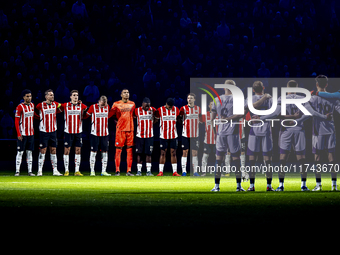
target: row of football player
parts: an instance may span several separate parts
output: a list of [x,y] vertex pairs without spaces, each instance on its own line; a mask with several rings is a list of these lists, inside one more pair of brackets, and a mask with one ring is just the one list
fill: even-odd
[[[312,129],[313,136],[312,143],[315,163],[320,164],[322,152],[327,152],[328,164],[329,168],[334,165],[335,157],[335,147],[336,143],[335,134],[335,127],[333,117],[334,110],[340,111],[340,92],[330,93],[326,91],[328,84],[328,78],[323,75],[316,76],[316,92],[312,92],[311,100],[304,105],[313,116],[302,115],[294,104],[287,105],[286,111],[286,115],[281,116],[281,98],[278,99],[278,106],[275,112],[269,115],[259,117],[254,115],[250,116],[252,120],[260,119],[264,123],[258,123],[256,128],[251,127],[248,138],[247,153],[249,156],[249,165],[254,166],[258,158],[257,154],[262,152],[265,165],[272,165],[271,157],[273,142],[271,130],[271,123],[264,120],[268,120],[278,117],[292,119],[296,119],[297,124],[290,127],[281,127],[278,144],[280,148],[280,167],[286,166],[289,153],[293,147],[298,163],[302,166],[301,183],[301,191],[310,191],[306,185],[307,171],[307,167],[305,155],[306,142],[304,121],[312,117],[313,124]],[[216,139],[216,165],[221,166],[226,152],[229,150],[232,157],[232,164],[235,169],[240,169],[240,157],[241,143],[239,138],[235,131],[238,125],[231,125],[225,124],[219,126],[219,130]],[[220,96],[221,104],[213,105],[212,114],[212,121],[216,115],[223,116],[223,112],[231,112],[233,105],[233,97],[230,90],[226,89],[224,95]],[[257,101],[264,93],[264,87],[262,81],[255,81],[253,85],[253,102]],[[331,174],[332,190],[337,190],[337,172],[333,169],[328,169]],[[322,190],[321,179],[321,173],[315,173],[316,185],[313,191],[318,191]],[[255,173],[249,173],[250,186],[247,191],[255,191]],[[276,191],[284,191],[284,172],[280,172],[279,177],[279,186]],[[220,173],[215,174],[215,187],[211,190],[215,192],[220,191]],[[237,191],[244,191],[241,185],[241,171],[236,172],[237,186]],[[267,191],[273,191],[275,190],[271,187],[272,173],[268,172],[266,175],[267,179]],[[261,106],[261,110],[271,109],[272,99],[268,98]],[[226,116],[225,120],[239,119],[245,115],[234,115],[231,113]],[[295,99],[304,97],[293,93],[288,93],[286,97],[290,99]],[[287,84],[287,87],[298,87],[298,83],[294,80],[290,80]],[[236,85],[235,81],[226,79],[225,84]],[[247,105],[245,101],[245,113],[249,112]]]
[[[122,149],[126,145],[128,169],[126,174],[131,176],[132,154],[132,146],[136,146],[136,153],[138,154],[137,175],[141,174],[141,154],[146,154],[147,175],[151,175],[151,155],[153,148],[153,123],[160,122],[161,153],[159,161],[159,176],[163,175],[167,149],[170,147],[173,175],[178,177],[177,168],[176,150],[178,145],[176,125],[177,121],[183,121],[182,143],[183,155],[181,159],[182,175],[186,176],[186,168],[190,139],[198,140],[199,123],[206,122],[206,128],[210,133],[205,136],[208,143],[214,143],[211,125],[208,118],[201,116],[200,107],[195,105],[195,95],[190,93],[187,98],[188,104],[179,109],[175,106],[172,98],[167,99],[165,106],[156,109],[151,106],[150,99],[144,98],[141,108],[136,108],[134,102],[130,101],[128,89],[122,89],[121,94],[122,99],[114,103],[110,109],[105,96],[101,96],[98,103],[88,107],[79,100],[78,91],[74,90],[70,91],[70,102],[61,104],[55,101],[53,91],[48,89],[45,93],[45,101],[40,103],[36,107],[32,102],[32,93],[28,90],[22,91],[23,102],[16,107],[15,124],[18,138],[17,142],[16,175],[20,175],[20,169],[23,153],[26,149],[29,175],[33,175],[32,170],[32,154],[34,143],[34,136],[33,119],[39,119],[39,138],[38,177],[41,175],[48,146],[54,175],[62,175],[57,169],[57,158],[56,154],[57,140],[56,133],[57,129],[56,118],[57,113],[64,112],[64,153],[63,158],[65,169],[65,175],[69,175],[69,157],[71,145],[75,147],[75,175],[82,175],[79,170],[81,156],[83,119],[91,117],[91,129],[90,144],[91,148],[90,161],[91,175],[95,175],[94,167],[98,150],[100,147],[102,162],[102,175],[110,175],[106,172],[107,162],[108,140],[109,131],[108,126],[108,119],[114,116],[116,117],[116,132],[115,141],[116,153],[115,157],[116,175],[120,175],[120,157]],[[198,165],[197,149],[192,149],[194,164]],[[137,134],[134,138],[134,129],[133,118],[137,118]]]
[[[253,96],[260,96],[262,100],[263,96],[263,89],[261,90],[263,87],[263,86],[264,85],[259,82],[253,84],[255,95]],[[169,117],[166,113],[165,115],[167,118],[162,118],[162,116],[164,116],[163,112],[161,111],[157,111],[161,114],[157,117],[161,119],[161,121],[176,121],[176,118],[169,118]],[[276,190],[283,190],[283,182],[281,177],[280,179],[280,187]],[[251,185],[250,190],[254,190],[254,178],[251,178]],[[321,189],[321,181],[320,182],[317,178],[317,185],[318,189]],[[332,175],[332,182],[334,184],[333,187],[336,187],[336,179],[335,177],[334,179]],[[168,101],[165,107],[166,109],[167,107],[170,109],[167,109],[171,111],[173,108],[167,106],[171,105],[170,101],[169,104],[168,105]],[[160,171],[159,175],[163,174],[162,173],[163,168],[162,167],[161,160],[160,162]],[[327,85],[325,85],[324,88],[318,89],[319,92],[320,90],[320,97],[323,92],[322,89],[324,90]],[[173,141],[170,140],[175,140],[173,139],[163,139],[168,141],[165,142],[168,142],[169,142],[171,147],[171,141],[173,145]],[[296,87],[298,83],[290,82],[287,86],[289,86],[289,84],[292,86],[295,84]],[[240,185],[239,181],[238,182],[237,189],[242,190],[242,186],[241,188]],[[219,190],[219,183],[216,183],[217,189],[215,186],[215,191],[218,190]],[[226,96],[228,96],[232,99],[230,96],[230,91],[228,92],[226,89]],[[177,165],[177,163],[175,167],[174,165],[174,174],[177,174],[177,172],[175,168]],[[217,109],[213,109],[213,114],[211,115],[214,115],[214,111],[216,113],[218,112]],[[262,141],[255,141],[255,144],[261,144],[261,142]],[[256,92],[256,86],[261,88],[260,90]],[[227,116],[230,119],[234,118],[236,117],[235,116]],[[290,144],[291,142],[287,145],[292,146],[290,145],[297,146],[297,144]],[[267,141],[263,141],[262,142],[264,142],[264,144],[268,143],[269,139],[267,139]],[[305,186],[302,187],[303,190],[307,190]],[[272,189],[271,186],[268,186],[269,191],[270,190]],[[302,179],[302,183],[306,183],[305,182],[303,179],[306,179],[304,178]],[[253,102],[254,102],[259,98],[255,98],[255,101],[253,98]],[[299,135],[302,137],[304,136],[304,133]],[[282,161],[283,165],[285,162],[284,158]],[[232,100],[229,103],[229,105],[232,105]],[[121,100],[124,104],[123,96]],[[248,145],[248,150],[252,151],[251,148],[250,149]],[[168,144],[166,143],[165,143],[166,149]],[[186,114],[190,114],[190,112],[186,112]],[[330,141],[332,139],[328,137],[327,137]],[[117,160],[117,152],[116,154],[116,162]],[[305,157],[301,157],[301,160],[305,159],[303,158]],[[210,121],[213,120],[213,116],[210,120]],[[222,129],[225,128],[222,124]],[[229,143],[225,142],[225,146],[226,145]],[[217,177],[215,182],[217,182],[218,178]],[[226,104],[221,104],[224,106],[226,106]],[[222,117],[222,112],[220,112],[220,113]],[[222,138],[222,135],[220,135],[220,138]],[[253,152],[257,152],[259,151],[254,151],[253,149]],[[218,158],[221,155],[217,155]],[[217,160],[218,162],[216,163],[219,163],[219,160]],[[123,91],[122,90],[122,95],[123,95]],[[117,138],[117,134],[116,133],[116,138]],[[219,151],[216,153],[219,154]],[[220,104],[220,108],[222,107]],[[241,117],[240,116],[236,116],[237,117]],[[119,120],[118,118],[118,122],[119,124]],[[232,140],[230,143],[232,144]],[[224,149],[223,147],[222,145],[222,149]],[[116,163],[116,167],[117,169],[117,165]],[[236,178],[239,180],[240,178]],[[251,116],[254,117],[255,119],[255,116]],[[265,138],[266,139],[266,136],[264,136]],[[218,110],[221,111],[221,109]],[[185,123],[185,122],[186,121],[182,122]],[[116,139],[117,142],[118,139]],[[174,149],[175,148],[170,148],[173,149]],[[173,152],[175,150],[171,151]],[[206,123],[208,122],[207,120]],[[162,124],[161,127],[163,126]],[[125,140],[126,142],[126,137]],[[258,138],[261,139],[263,138]],[[141,139],[144,140],[146,139]],[[318,143],[321,144],[323,143]],[[194,164],[194,159],[193,162]],[[164,168],[164,163],[163,166]],[[215,106],[214,104],[213,106]],[[190,119],[189,117],[188,119]],[[221,134],[223,134],[222,132]],[[323,138],[325,138],[324,136]],[[163,149],[162,151],[164,151]],[[283,154],[285,154],[284,152]],[[252,181],[253,179],[253,183]],[[335,185],[334,183],[335,181]],[[318,185],[319,183],[320,185]],[[258,86],[259,85],[261,86]],[[189,96],[188,97],[189,99]],[[189,104],[189,101],[188,102]],[[226,136],[225,137],[226,139]],[[177,143],[176,144],[177,146]],[[161,145],[162,147],[162,144]],[[218,145],[217,146],[218,148]],[[263,148],[262,149],[263,151]],[[132,152],[132,149],[131,150]],[[223,153],[223,150],[222,151]],[[182,158],[183,160],[183,157]],[[119,165],[118,166],[119,168]]]

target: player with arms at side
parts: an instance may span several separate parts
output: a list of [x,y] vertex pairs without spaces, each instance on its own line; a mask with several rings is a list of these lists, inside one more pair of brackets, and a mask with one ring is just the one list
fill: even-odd
[[155,116],[156,109],[151,106],[150,98],[144,98],[141,107],[135,109],[135,117],[137,120],[136,145],[137,161],[137,176],[142,176],[142,167],[143,163],[142,158],[143,154],[145,154],[146,166],[147,171],[146,174],[148,176],[154,176],[151,172],[152,161],[151,155],[153,150],[154,138],[153,129],[153,125],[157,120]]
[[71,148],[74,143],[75,147],[75,171],[74,176],[83,176],[79,171],[81,159],[82,135],[82,131],[83,117],[85,109],[88,107],[79,101],[79,94],[77,90],[72,90],[70,93],[70,97],[71,101],[66,103],[62,103],[60,110],[64,112],[64,118],[65,122],[64,127],[64,153],[63,158],[64,162],[65,172],[64,176],[69,176],[69,156]]
[[60,110],[61,104],[54,101],[54,95],[53,90],[50,89],[45,91],[45,97],[46,101],[38,104],[35,109],[39,111],[40,125],[39,124],[40,135],[40,149],[38,161],[38,171],[37,176],[42,176],[42,171],[45,159],[47,148],[49,145],[50,153],[50,157],[53,170],[53,175],[58,176],[63,176],[57,169],[57,161],[56,148],[58,144],[56,130],[57,132],[57,123],[56,114],[61,112]]
[[200,107],[195,104],[196,95],[193,93],[189,93],[187,96],[187,100],[188,104],[180,108],[180,115],[183,119],[182,140],[182,148],[183,152],[181,160],[182,170],[182,176],[186,176],[187,158],[189,153],[189,149],[191,146],[192,164],[193,168],[194,176],[200,176],[197,172],[198,162],[198,158],[199,140],[198,135],[199,137],[199,123],[202,123],[202,119]]
[[173,176],[181,176],[177,172],[177,161],[176,152],[178,145],[177,136],[178,138],[176,123],[180,120],[179,115],[179,110],[174,104],[174,98],[168,98],[165,105],[157,109],[156,118],[159,118],[160,124],[160,150],[161,150],[159,162],[159,172],[156,176],[163,176],[164,167],[166,160],[166,155],[168,147],[170,147],[171,163],[173,172]]
[[17,144],[16,167],[16,171],[15,176],[20,176],[20,168],[24,151],[26,148],[26,158],[28,170],[28,176],[36,176],[32,172],[32,159],[33,161],[32,153],[34,149],[34,128],[33,124],[34,116],[34,105],[32,102],[32,94],[30,90],[26,89],[22,91],[22,96],[24,101],[17,106],[15,114],[15,126],[17,133]]
[[91,171],[90,176],[95,176],[95,167],[96,157],[99,146],[100,146],[101,150],[102,163],[102,167],[101,176],[109,176],[112,174],[107,173],[106,169],[107,169],[108,156],[109,142],[109,137],[108,120],[113,116],[113,112],[110,108],[107,102],[107,96],[101,96],[97,104],[94,104],[89,107],[84,118],[85,119],[91,116],[91,127],[90,144],[91,148],[90,157],[90,169]]
[[135,107],[135,103],[129,100],[130,93],[128,89],[123,89],[121,92],[121,97],[122,99],[116,102],[112,105],[112,109],[114,114],[118,120],[116,127],[115,145],[116,149],[115,160],[116,174],[114,175],[118,176],[120,175],[120,171],[121,153],[124,146],[126,146],[127,156],[127,169],[126,176],[134,176],[131,172],[132,163],[133,159],[133,155],[132,146],[134,146],[134,126],[133,119]]

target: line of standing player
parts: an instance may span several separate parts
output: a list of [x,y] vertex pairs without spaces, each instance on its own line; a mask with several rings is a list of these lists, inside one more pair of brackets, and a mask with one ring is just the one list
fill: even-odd
[[[289,153],[293,149],[299,164],[302,166],[301,177],[301,191],[309,191],[306,185],[307,173],[307,166],[305,157],[306,143],[304,121],[311,117],[306,115],[301,116],[301,113],[295,105],[289,104],[286,109],[286,115],[281,115],[281,98],[279,98],[277,110],[272,114],[261,117],[251,114],[252,124],[248,139],[247,153],[249,157],[249,162],[250,166],[254,166],[259,158],[259,154],[262,153],[265,164],[269,170],[272,162],[273,139],[270,124],[265,120],[274,118],[278,116],[282,119],[296,119],[297,125],[288,121],[284,127],[281,127],[279,138],[280,156],[280,163],[281,169],[286,166]],[[326,89],[328,85],[328,78],[323,75],[316,76],[316,83],[317,93],[312,94],[311,100],[303,105],[313,115],[312,133],[312,151],[315,156],[314,162],[322,165],[321,158],[322,151],[327,153],[328,168],[330,168],[332,183],[332,190],[337,190],[337,173],[333,167],[335,160],[335,129],[333,117],[334,110],[340,112],[340,93],[327,93]],[[231,125],[229,122],[218,126],[219,130],[216,139],[216,166],[221,166],[224,158],[228,150],[230,151],[236,168],[237,191],[246,191],[241,187],[240,164],[239,156],[241,149],[241,143],[237,131],[238,125]],[[238,119],[244,115],[232,115],[233,103],[233,97],[231,91],[226,88],[225,95],[221,95],[222,105],[217,102],[217,106],[213,107],[211,120],[213,121],[216,115],[223,119],[230,120]],[[259,102],[259,98],[264,98],[264,87],[262,81],[256,81],[253,85],[253,91],[252,102]],[[255,182],[256,168],[249,173],[250,177],[250,186],[247,191],[255,191]],[[220,183],[221,171],[215,171],[215,185],[212,191],[216,192],[220,191]],[[272,99],[268,98],[259,106],[254,106],[255,108],[266,110],[272,108]],[[321,173],[315,172],[316,185],[313,191],[318,191],[322,190],[321,179]],[[284,191],[284,183],[285,171],[279,172],[279,186],[276,191]],[[266,172],[267,184],[267,191],[274,191],[271,186],[272,176],[272,171]],[[287,87],[298,87],[298,83],[294,80],[290,80],[287,84]],[[293,99],[303,97],[292,93],[288,93],[287,98]],[[228,80],[224,83],[231,85],[236,85],[233,80]],[[245,113],[249,112],[246,99],[245,102]],[[262,123],[256,123],[256,119],[262,121]]]
[[[32,94],[29,89],[22,92],[23,102],[16,107],[15,122],[17,134],[16,176],[20,176],[20,170],[23,154],[26,149],[26,155],[29,175],[34,176],[32,169],[32,152],[34,148],[34,129],[33,125],[34,119],[39,119],[39,137],[38,176],[42,176],[46,152],[48,146],[53,170],[53,175],[58,176],[62,175],[58,170],[56,150],[57,146],[57,114],[64,112],[64,151],[63,160],[65,171],[64,175],[69,176],[69,156],[72,145],[75,149],[75,176],[83,176],[80,171],[83,124],[83,119],[91,118],[90,147],[90,175],[95,177],[95,166],[98,149],[101,151],[101,161],[102,165],[101,176],[111,176],[106,172],[108,160],[109,138],[108,120],[113,116],[117,119],[115,141],[115,176],[120,175],[120,166],[122,149],[126,146],[127,158],[127,170],[126,175],[133,176],[131,169],[133,157],[132,147],[136,145],[137,161],[137,175],[141,175],[142,169],[142,158],[145,154],[146,161],[147,175],[151,177],[151,157],[154,141],[153,127],[154,123],[159,122],[160,130],[160,149],[159,170],[158,177],[163,175],[167,151],[170,146],[171,161],[173,176],[180,176],[177,171],[177,161],[176,152],[178,144],[178,137],[176,125],[179,120],[183,122],[182,144],[183,150],[183,155],[181,159],[182,175],[186,175],[188,151],[190,146],[190,139],[194,140],[195,148],[193,148],[193,170],[198,166],[197,152],[198,148],[199,124],[202,120],[200,108],[194,104],[196,95],[190,93],[187,98],[189,104],[179,109],[174,105],[174,98],[168,98],[165,105],[157,109],[151,106],[150,99],[144,98],[141,108],[136,108],[135,103],[129,100],[129,90],[124,88],[121,92],[122,99],[114,103],[110,109],[106,96],[101,96],[98,103],[88,107],[79,100],[79,92],[73,89],[70,93],[70,102],[62,104],[54,101],[54,92],[48,89],[45,93],[45,101],[40,103],[36,107],[32,102]],[[134,137],[134,127],[133,118],[137,119],[136,137]]]

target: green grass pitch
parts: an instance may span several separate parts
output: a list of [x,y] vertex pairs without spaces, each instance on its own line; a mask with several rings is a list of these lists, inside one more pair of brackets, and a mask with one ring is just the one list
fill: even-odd
[[[62,228],[66,226],[90,228],[136,229],[140,228],[157,229],[184,228],[199,229],[203,227],[246,226],[261,224],[297,224],[303,220],[312,221],[321,216],[326,220],[337,218],[340,201],[340,192],[331,192],[331,180],[329,175],[323,176],[323,192],[300,192],[300,175],[287,175],[284,192],[266,192],[266,181],[264,175],[258,173],[255,185],[256,192],[236,192],[236,182],[234,177],[222,177],[221,182],[221,192],[215,194],[210,191],[214,185],[214,179],[205,177],[173,177],[169,172],[162,177],[153,176],[129,177],[123,175],[106,177],[102,176],[98,172],[96,177],[90,177],[88,172],[84,172],[84,177],[68,176],[59,177],[46,173],[41,177],[29,177],[25,172],[18,177],[14,177],[13,173],[1,171],[0,176],[0,208],[2,219],[10,219],[2,222],[2,227],[12,228],[17,227],[43,227],[47,224],[56,228]],[[314,175],[308,175],[307,185],[311,190],[315,184]],[[274,175],[273,182],[274,189],[278,186],[278,179]],[[249,186],[249,182],[243,182],[242,185],[246,190]]]

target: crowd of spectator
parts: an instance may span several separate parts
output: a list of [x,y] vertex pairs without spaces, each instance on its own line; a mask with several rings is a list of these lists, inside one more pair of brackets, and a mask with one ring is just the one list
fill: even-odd
[[44,90],[51,88],[55,91],[55,100],[62,102],[69,101],[69,90],[79,89],[81,100],[88,105],[97,102],[100,95],[107,95],[110,104],[120,99],[120,90],[124,87],[129,88],[131,99],[139,106],[144,96],[148,96],[155,107],[163,105],[167,97],[175,97],[178,108],[186,103],[185,98],[190,89],[190,77],[311,77],[321,73],[331,77],[337,77],[340,70],[336,49],[340,47],[338,38],[340,25],[337,17],[340,5],[337,1],[315,0],[279,0],[273,1],[259,0],[255,1],[235,0],[226,1],[220,0],[192,0],[104,1],[79,0],[74,2],[57,0],[45,1],[39,0],[13,1],[2,2],[0,9],[0,75],[1,105],[0,109],[1,129],[0,138],[15,138],[14,119],[14,109],[21,99],[21,91],[28,87],[33,93],[33,100],[36,104],[44,100]]

